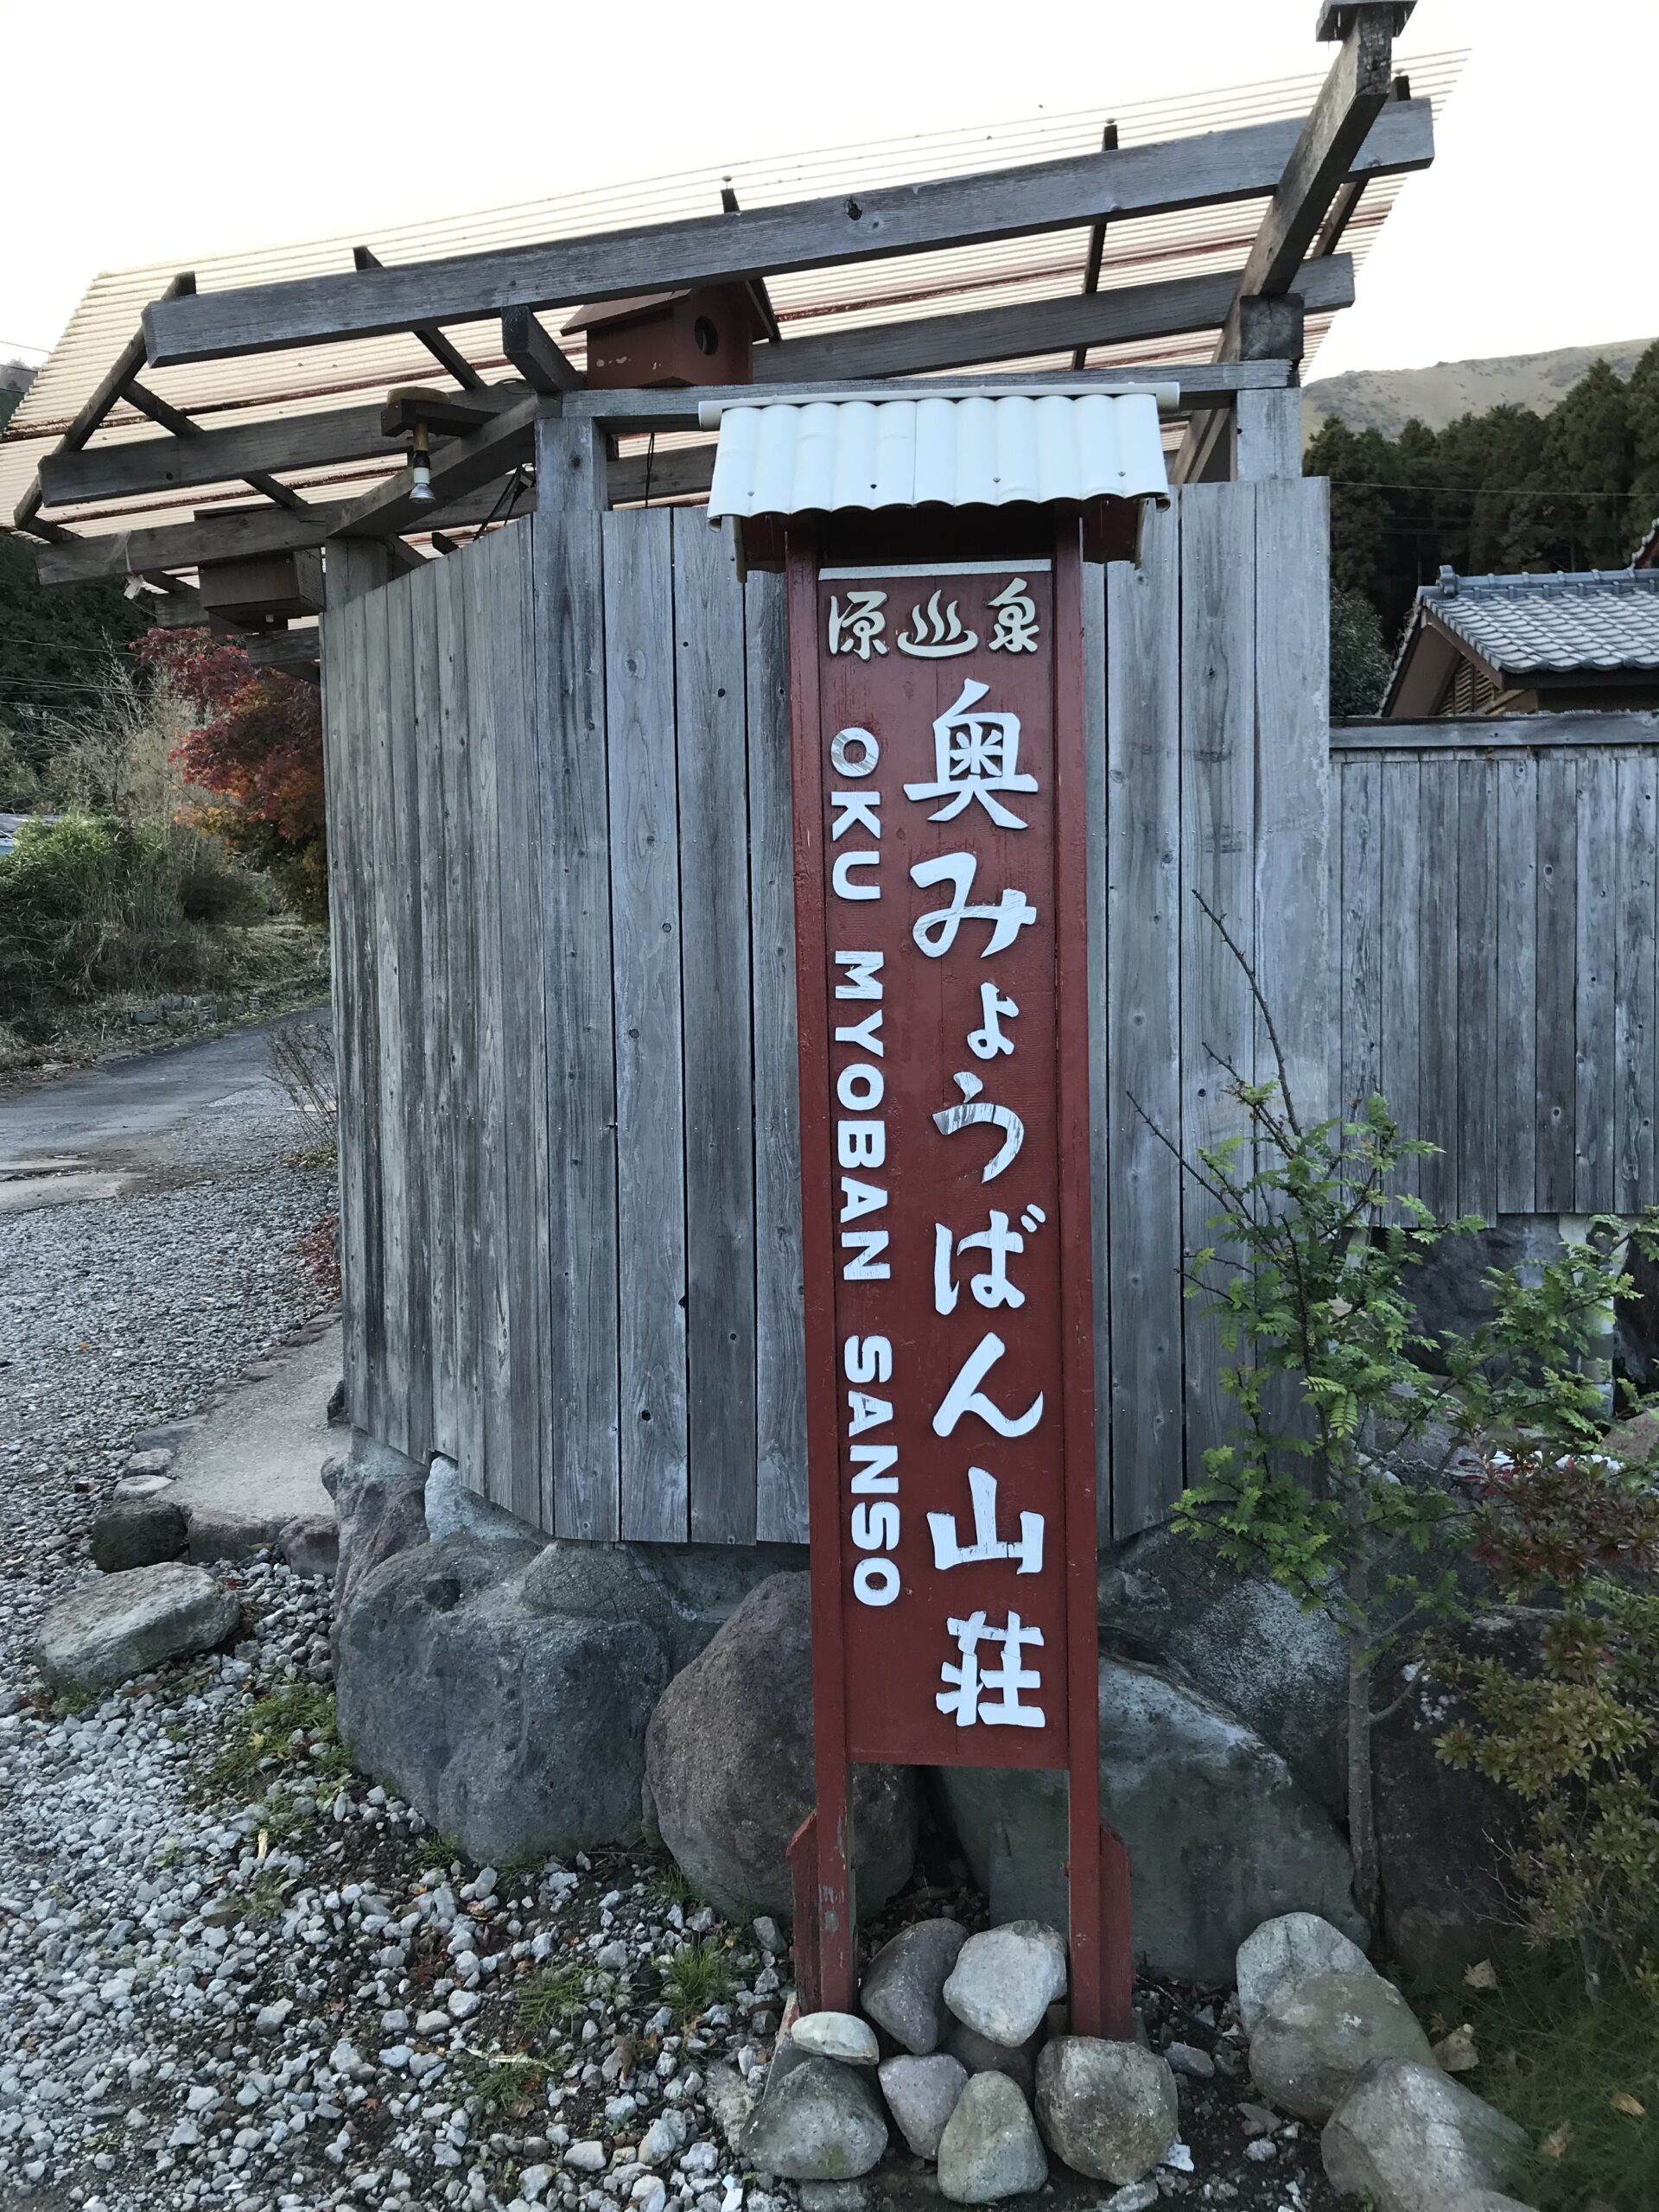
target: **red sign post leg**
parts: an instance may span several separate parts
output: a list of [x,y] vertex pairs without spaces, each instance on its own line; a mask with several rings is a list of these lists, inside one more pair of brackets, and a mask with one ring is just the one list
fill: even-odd
[[1022,558],[820,563],[810,539],[791,531],[788,550],[817,1809],[793,1850],[799,1914],[812,1897],[815,1929],[797,1931],[803,1987],[831,2009],[850,2005],[856,1967],[849,1763],[1065,1769],[1069,1773],[1072,2018],[1077,2033],[1126,2033],[1130,2026],[1119,1848],[1103,1865],[1099,1811],[1082,565],[1077,526],[1027,521]]

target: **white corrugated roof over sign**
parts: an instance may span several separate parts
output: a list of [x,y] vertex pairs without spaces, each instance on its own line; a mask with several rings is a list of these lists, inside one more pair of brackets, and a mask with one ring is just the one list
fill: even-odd
[[1154,392],[1121,395],[1046,393],[872,401],[855,399],[728,406],[721,411],[709,518],[913,507],[933,503],[955,505],[1167,497],[1167,477]]

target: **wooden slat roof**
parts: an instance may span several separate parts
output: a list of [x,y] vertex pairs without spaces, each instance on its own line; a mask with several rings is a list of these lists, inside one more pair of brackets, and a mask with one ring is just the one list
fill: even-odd
[[[693,170],[431,221],[200,258],[194,267],[204,293],[352,268],[353,246],[367,243],[384,264],[400,264],[712,213],[728,181],[746,209],[784,204],[804,197],[1031,164],[1096,149],[1109,116],[1123,147],[1305,114],[1322,80],[1318,73],[1210,92]],[[768,286],[785,339],[1073,294],[1082,289],[1090,232],[1081,230],[776,276]],[[147,385],[207,429],[365,404],[399,382],[445,383],[412,334],[237,356],[144,372]],[[89,289],[0,442],[0,516],[9,515],[35,471],[173,274],[171,263],[101,275]],[[1259,219],[1259,202],[1115,221],[1107,229],[1099,283],[1103,290],[1242,267]],[[49,510],[58,520],[102,530],[156,524],[248,496],[245,484]],[[318,497],[346,498],[386,474],[384,461],[283,472],[288,482]],[[1381,177],[1368,185],[1341,245],[1362,259],[1396,197],[1401,179]],[[1440,107],[1455,85],[1464,54],[1446,51],[1401,60],[1415,94]],[[1210,338],[1193,336],[1092,351],[1089,363],[1207,359]],[[452,326],[449,339],[486,378],[507,376],[496,323]],[[122,404],[92,443],[155,435],[155,425]],[[1066,367],[1070,358],[1040,353],[1001,369]],[[1309,321],[1310,353],[1329,321],[1315,315]]]

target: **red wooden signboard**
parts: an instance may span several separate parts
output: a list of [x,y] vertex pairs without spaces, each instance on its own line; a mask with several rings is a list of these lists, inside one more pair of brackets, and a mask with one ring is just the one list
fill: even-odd
[[789,556],[817,1810],[798,1841],[798,1942],[805,1999],[846,2007],[853,1969],[848,1762],[1069,1770],[1073,2031],[1130,2033],[1126,1865],[1098,1818],[1096,1557],[1080,555],[1073,526],[1047,559],[823,566],[793,537]]

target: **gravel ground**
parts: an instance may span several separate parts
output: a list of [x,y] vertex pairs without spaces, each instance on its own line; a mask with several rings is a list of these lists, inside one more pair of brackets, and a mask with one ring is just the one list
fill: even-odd
[[[664,1865],[624,1855],[496,1871],[467,1866],[410,1809],[353,1773],[334,1732],[327,1588],[263,1560],[223,1572],[244,1610],[230,1649],[162,1669],[79,1709],[50,1698],[25,1658],[28,1638],[51,1599],[91,1575],[85,1530],[137,1439],[208,1405],[248,1362],[315,1319],[323,1300],[295,1248],[334,1204],[325,1175],[284,1164],[296,1124],[263,1103],[233,1100],[167,1147],[139,1195],[0,1220],[0,1467],[9,1508],[0,1543],[0,2203],[130,2212],[224,2204],[289,2212],[343,2205],[474,2212],[846,2212],[848,2199],[746,2173],[728,2136],[763,2082],[789,1975],[773,1927],[728,1928]],[[1181,2044],[1184,2150],[1156,2177],[1159,2197],[1274,2212],[1325,2212],[1316,2139],[1250,2108],[1237,2030],[1217,1993],[1149,1986],[1142,2001],[1154,2048]],[[872,1939],[910,1916],[980,1908],[938,1850]],[[912,2161],[889,2159],[873,2186],[899,2204],[937,2199],[937,2183]],[[1110,2192],[1059,2177],[1049,2196],[1094,2206]]]

